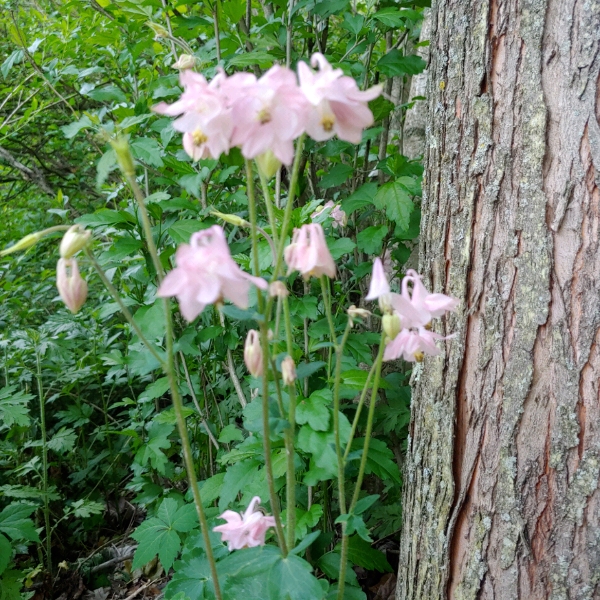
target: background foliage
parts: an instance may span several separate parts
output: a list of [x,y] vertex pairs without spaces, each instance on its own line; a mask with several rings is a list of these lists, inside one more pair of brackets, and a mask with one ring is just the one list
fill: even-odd
[[[341,204],[349,219],[347,227],[335,227],[327,209],[319,215],[340,273],[335,283],[335,324],[343,333],[347,305],[362,305],[373,255],[380,255],[397,272],[410,260],[419,228],[422,166],[401,154],[404,113],[416,99],[409,98],[410,77],[426,66],[415,54],[424,2],[322,0],[252,3],[249,19],[246,1],[168,3],[164,0],[2,2],[0,88],[0,248],[38,229],[76,221],[95,231],[95,251],[147,338],[160,346],[165,335],[159,305],[154,302],[154,274],[135,207],[103,132],[122,131],[129,136],[163,264],[169,270],[176,245],[188,241],[191,233],[218,222],[211,209],[248,218],[243,161],[237,150],[219,160],[190,162],[169,119],[154,115],[149,108],[160,101],[172,102],[180,93],[177,72],[171,66],[182,49],[164,31],[193,48],[198,70],[211,77],[219,60],[228,73],[250,69],[259,74],[276,62],[306,60],[318,50],[365,87],[382,81],[386,95],[370,103],[376,120],[358,147],[336,139],[324,143],[306,142],[293,225],[303,224],[328,199]],[[206,567],[193,512],[190,508],[166,380],[84,260],[82,268],[90,285],[90,300],[75,317],[59,302],[55,287],[56,243],[46,241],[25,253],[0,259],[0,350],[2,354],[0,422],[0,599],[17,598],[33,584],[54,598],[64,560],[84,573],[95,560],[84,560],[111,540],[132,534],[139,545],[132,567],[142,566],[157,555],[164,569],[176,568],[165,598],[203,598]],[[178,367],[203,495],[211,519],[257,494],[266,500],[260,405],[252,400],[257,383],[244,370],[240,349],[254,313],[227,306],[221,315],[209,308],[190,326],[177,316]],[[312,565],[319,581],[289,589],[290,598],[324,597],[339,568],[336,526],[335,466],[331,459],[331,356],[325,340],[328,330],[319,286],[296,279],[291,300],[293,323],[302,342],[294,350],[300,384],[297,471],[297,539],[321,531],[300,553]],[[357,512],[349,559],[352,565],[383,572],[392,569],[380,549],[382,538],[394,539],[401,524],[399,467],[409,414],[408,374],[394,366],[385,376],[369,458],[364,508]],[[348,428],[379,337],[370,322],[352,330],[343,369],[343,414]],[[284,562],[269,545],[241,564],[234,553],[223,560],[232,591],[243,585],[245,571],[260,563],[278,583],[303,579],[304,563]],[[274,409],[271,422],[274,465],[280,488],[285,474],[281,420]],[[235,259],[249,271],[249,239],[244,231],[226,226]],[[362,597],[354,571],[348,570],[348,597]],[[361,453],[353,448],[347,479],[352,480]],[[264,242],[260,268],[268,274],[272,261]],[[259,598],[279,598],[274,589],[251,590]],[[108,583],[104,577],[85,575],[90,588]],[[282,199],[287,194],[288,174],[284,168],[280,184]],[[44,434],[49,463],[44,473],[42,451]],[[44,506],[50,516],[45,528]]]

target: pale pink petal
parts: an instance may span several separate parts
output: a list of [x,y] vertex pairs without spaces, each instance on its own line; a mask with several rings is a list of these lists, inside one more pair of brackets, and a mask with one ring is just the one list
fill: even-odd
[[382,295],[390,293],[390,288],[386,277],[381,259],[378,257],[374,260],[371,280],[368,294],[365,299],[370,301],[378,298]]

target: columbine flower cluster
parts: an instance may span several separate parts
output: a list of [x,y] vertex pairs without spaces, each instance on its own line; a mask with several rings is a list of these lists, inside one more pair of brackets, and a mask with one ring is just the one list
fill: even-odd
[[431,320],[455,309],[458,303],[457,299],[441,294],[430,294],[422,284],[420,276],[413,270],[408,270],[402,282],[401,294],[391,293],[381,260],[377,258],[374,262],[372,278],[367,300],[378,300],[381,311],[384,313],[383,326],[388,338],[383,359],[387,361],[401,358],[412,362],[422,360],[424,354],[437,355],[441,353],[434,341],[446,338],[429,330]]
[[379,96],[382,89],[380,84],[360,92],[354,79],[344,75],[342,69],[334,69],[321,53],[312,55],[311,64],[319,69],[316,73],[304,62],[298,63],[298,77],[290,69],[276,65],[259,78],[250,73],[236,73],[228,77],[222,70],[209,83],[202,75],[187,69],[181,72],[180,79],[184,91],[179,100],[172,104],[161,103],[152,108],[157,113],[172,116],[182,115],[173,124],[174,128],[183,133],[184,150],[195,160],[212,157],[217,158],[233,147],[240,147],[243,155],[249,159],[257,158],[269,151],[282,163],[290,166],[294,155],[293,141],[304,132],[317,141],[324,141],[337,134],[340,139],[354,143],[360,143],[363,129],[373,124],[373,116],[366,103]]

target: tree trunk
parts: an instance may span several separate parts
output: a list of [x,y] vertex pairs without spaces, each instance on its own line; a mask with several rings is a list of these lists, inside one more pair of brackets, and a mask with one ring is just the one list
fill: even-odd
[[413,414],[404,481],[404,528],[401,541],[398,600],[470,599],[521,600],[600,599],[600,110],[600,2],[596,0],[445,0],[432,7],[432,39],[428,91],[429,117],[420,255],[421,269],[433,290],[455,295],[461,302],[458,312],[437,325],[441,334],[455,333],[441,357],[427,359],[414,370]]

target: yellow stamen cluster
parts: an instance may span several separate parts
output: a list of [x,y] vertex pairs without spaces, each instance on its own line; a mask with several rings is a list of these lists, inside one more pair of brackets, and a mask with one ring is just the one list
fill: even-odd
[[333,129],[335,122],[335,117],[332,115],[327,115],[322,118],[321,123],[321,124],[326,132],[331,132]]
[[201,129],[196,129],[192,134],[193,143],[197,146],[199,146],[207,142],[208,138]]
[[270,112],[268,108],[264,108],[258,112],[258,119],[260,123],[260,124],[264,124],[269,123],[272,119],[271,113]]

